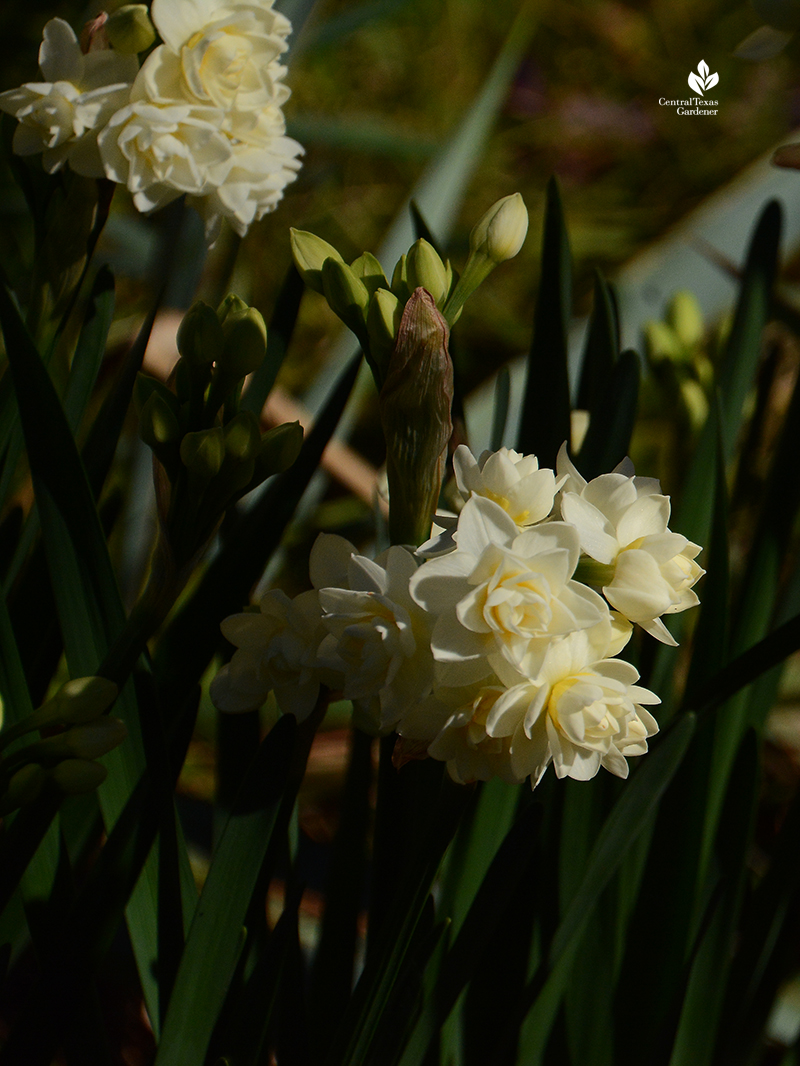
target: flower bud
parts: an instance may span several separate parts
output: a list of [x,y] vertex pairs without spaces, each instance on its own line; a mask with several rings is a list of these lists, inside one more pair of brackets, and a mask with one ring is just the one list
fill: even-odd
[[428,291],[438,305],[445,299],[448,294],[450,280],[445,267],[439,255],[430,243],[423,238],[419,238],[411,248],[408,254],[406,268],[408,285],[411,290],[422,287]]
[[305,284],[314,291],[322,295],[324,291],[322,276],[322,267],[328,258],[343,263],[342,257],[336,249],[325,241],[312,233],[291,228],[290,233],[291,246],[295,264]]
[[244,310],[229,311],[223,323],[224,346],[221,358],[222,374],[238,381],[256,370],[265,358],[267,332],[263,317],[255,308],[245,307]]
[[90,760],[97,759],[117,747],[127,736],[127,728],[121,718],[101,717],[94,721],[70,728],[63,736],[71,757]]
[[4,816],[12,811],[37,799],[48,776],[41,766],[35,763],[28,763],[19,769],[11,778],[5,792],[0,798],[0,816]]
[[385,377],[386,370],[394,347],[404,305],[393,292],[385,288],[379,288],[372,297],[367,314],[366,324],[370,351],[381,382]]
[[147,50],[154,43],[156,35],[155,29],[150,19],[147,6],[143,4],[127,4],[110,13],[104,27],[109,44],[119,53],[135,55]]
[[528,228],[528,214],[521,195],[516,193],[500,199],[488,210],[471,231],[470,238],[470,252],[485,255],[496,265],[516,256],[523,244]]
[[254,458],[260,450],[261,440],[258,419],[251,411],[241,411],[225,425],[223,429],[226,457],[237,462],[245,462]]
[[432,297],[424,288],[418,287],[407,302],[401,318],[396,341],[379,398],[379,408],[387,449],[387,470],[390,500],[390,536],[393,543],[422,543],[430,534],[431,523],[440,492],[447,446],[452,433],[451,408],[453,396],[453,368],[448,348],[449,330]]
[[96,789],[107,778],[107,770],[102,764],[89,760],[77,758],[64,760],[50,771],[49,776],[54,783],[67,795],[78,795],[90,792]]
[[177,441],[180,436],[180,426],[177,418],[171,406],[167,404],[159,392],[153,391],[141,411],[139,430],[141,439],[156,452],[163,446]]
[[704,334],[704,324],[701,309],[695,296],[690,291],[682,290],[675,293],[670,303],[667,315],[667,319],[681,343],[687,348],[693,348],[701,342]]
[[527,233],[528,221],[527,211],[520,194],[516,193],[505,197],[495,203],[478,222],[470,233],[470,255],[463,272],[444,303],[443,312],[451,327],[457,319],[465,302],[498,264],[516,255],[520,249]]
[[180,458],[189,471],[202,479],[209,480],[216,475],[222,464],[225,453],[225,444],[222,428],[216,427],[209,430],[205,430],[188,433],[183,437],[180,447]]
[[239,296],[233,293],[228,293],[221,302],[216,312],[220,323],[224,324],[229,315],[238,313],[248,310],[248,305]]
[[111,705],[118,696],[118,686],[106,678],[98,676],[90,676],[73,679],[65,683],[51,700],[47,701],[36,715],[47,713],[38,723],[37,728],[53,725],[75,725],[82,724],[98,719]]
[[298,421],[280,425],[268,431],[261,440],[260,450],[256,460],[254,479],[256,485],[268,477],[286,470],[293,465],[299,454],[303,441],[303,429]]
[[391,284],[391,291],[396,295],[404,306],[411,294],[411,289],[408,282],[407,261],[407,255],[403,254],[396,264],[393,272]]
[[371,252],[365,252],[350,264],[350,269],[364,284],[371,297],[379,287],[388,288],[388,284],[379,261]]
[[369,301],[369,294],[365,285],[347,265],[342,262],[329,258],[324,263],[322,269],[322,277],[324,293],[330,307],[337,315],[356,335],[361,340],[365,335],[365,319]]
[[683,355],[681,343],[675,332],[667,323],[657,320],[648,320],[644,326],[644,332],[647,354],[651,361],[656,362],[666,359],[676,362],[680,361]]
[[177,345],[180,355],[191,364],[206,367],[220,359],[223,350],[224,340],[222,325],[217,313],[211,306],[203,301],[196,301],[183,317],[177,333]]

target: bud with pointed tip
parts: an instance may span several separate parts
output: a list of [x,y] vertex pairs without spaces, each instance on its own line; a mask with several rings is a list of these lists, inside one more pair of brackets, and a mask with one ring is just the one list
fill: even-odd
[[387,368],[395,343],[404,305],[393,292],[385,288],[378,288],[372,298],[367,313],[366,324],[370,350],[377,372],[379,387],[385,377]]
[[35,763],[28,763],[22,767],[11,777],[6,790],[0,797],[0,816],[4,816],[20,807],[30,803],[37,799],[47,779],[47,775],[41,766]]
[[390,536],[393,543],[419,544],[428,538],[440,491],[447,448],[452,432],[453,367],[448,348],[449,330],[432,297],[424,288],[418,287],[406,303],[379,400],[379,408],[387,449],[387,470],[390,500]]
[[324,290],[322,276],[322,268],[327,258],[343,263],[343,259],[337,250],[327,242],[312,233],[291,228],[290,233],[291,246],[295,264],[303,280],[308,287],[324,296]]
[[704,324],[701,309],[695,296],[687,290],[680,290],[674,294],[670,303],[667,314],[668,321],[680,341],[687,349],[691,349],[700,343],[704,334]]
[[412,291],[418,287],[422,287],[429,292],[438,306],[448,294],[449,282],[446,268],[439,255],[430,243],[423,238],[419,238],[414,244],[409,251],[407,258],[407,278],[409,287]]
[[96,719],[111,706],[118,694],[118,685],[102,676],[89,676],[70,680],[61,687],[53,698],[42,707],[41,711],[47,710],[47,718],[40,724],[55,725],[53,724],[72,725],[82,724]]
[[63,736],[71,757],[81,759],[94,760],[106,754],[118,746],[127,736],[127,728],[121,719],[104,716],[90,722],[70,728]]
[[222,428],[215,427],[211,429],[187,433],[183,438],[180,445],[180,456],[183,463],[191,473],[203,480],[209,480],[216,475],[222,464],[225,453],[225,446]]
[[230,311],[226,316],[222,326],[224,337],[224,346],[220,361],[222,372],[228,377],[238,381],[254,371],[262,364],[266,351],[267,330],[263,317],[256,308],[246,307],[242,310]]
[[104,27],[106,36],[111,46],[119,53],[134,55],[145,51],[155,42],[156,32],[150,19],[147,6],[143,4],[126,4],[110,13]]
[[329,257],[322,266],[322,275],[324,294],[330,307],[337,315],[356,335],[361,342],[365,336],[365,321],[369,300],[369,294],[364,283],[347,265]]
[[220,323],[224,324],[229,315],[243,312],[248,310],[248,305],[237,295],[233,293],[228,293],[221,302],[216,312]]
[[371,297],[378,288],[388,288],[388,284],[380,263],[376,257],[370,252],[365,252],[350,264],[350,269],[364,284]]
[[470,236],[470,256],[462,274],[446,302],[444,310],[448,323],[453,324],[467,299],[497,265],[515,256],[519,251],[527,234],[528,216],[522,197],[518,192],[500,199],[485,213],[472,230]]
[[261,439],[258,418],[251,411],[239,411],[223,428],[226,456],[237,462],[245,462],[254,458],[260,449]]
[[51,770],[48,775],[61,791],[68,795],[80,795],[93,791],[104,782],[107,776],[107,770],[103,765],[95,761],[79,758],[65,759]]
[[222,353],[224,342],[223,329],[217,312],[208,304],[203,301],[196,301],[183,317],[177,333],[177,345],[180,355],[192,365],[206,367],[217,361]]
[[267,477],[283,472],[293,465],[299,454],[303,441],[303,429],[298,421],[277,426],[264,434],[256,461],[254,479],[257,484]]
[[496,265],[516,256],[521,248],[528,230],[528,214],[521,194],[515,193],[502,198],[493,205],[476,224],[470,235],[470,248],[471,252],[485,255]]

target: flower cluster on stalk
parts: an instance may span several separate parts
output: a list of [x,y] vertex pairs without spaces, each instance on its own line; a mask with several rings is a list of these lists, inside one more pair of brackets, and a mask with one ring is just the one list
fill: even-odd
[[238,650],[212,683],[212,698],[222,710],[256,709],[273,689],[283,712],[309,714],[321,684],[353,701],[356,726],[375,734],[399,733],[398,759],[427,755],[445,762],[453,779],[463,782],[498,777],[535,786],[551,762],[558,776],[587,780],[603,767],[619,777],[628,776],[627,758],[643,754],[658,725],[648,708],[661,700],[641,684],[635,667],[618,657],[637,624],[663,643],[675,643],[661,619],[698,603],[693,587],[703,572],[695,560],[701,548],[669,529],[670,503],[655,480],[636,476],[627,460],[612,472],[586,482],[562,448],[555,469],[540,468],[536,459],[504,448],[475,458],[463,444],[455,451],[455,474],[464,505],[448,528],[415,550],[396,545],[372,561],[339,536],[321,534],[310,556],[313,590],[292,601],[273,592],[264,599],[260,614],[242,614],[226,620],[222,630]]
[[80,42],[69,25],[58,17],[47,22],[38,58],[43,79],[0,94],[0,108],[19,119],[13,146],[18,155],[43,154],[44,168],[53,173],[66,163],[83,176],[109,179],[127,186],[139,211],[151,212],[185,194],[205,219],[207,238],[213,242],[224,217],[239,235],[275,207],[299,169],[302,147],[286,135],[282,107],[289,95],[280,58],[286,50],[291,22],[273,9],[273,0],[181,0],[153,0],[150,14],[161,39],[140,68],[136,54],[149,48],[155,36],[143,4],[128,5],[89,24]]

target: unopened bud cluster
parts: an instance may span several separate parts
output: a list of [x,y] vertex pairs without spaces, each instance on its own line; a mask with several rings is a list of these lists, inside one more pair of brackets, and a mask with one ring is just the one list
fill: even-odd
[[648,361],[653,371],[654,379],[662,393],[666,391],[671,403],[675,403],[684,415],[693,431],[700,429],[708,416],[710,395],[713,387],[714,367],[706,351],[706,331],[701,310],[694,295],[686,291],[678,291],[672,297],[663,320],[651,320],[645,323],[644,332]]
[[334,247],[310,232],[291,230],[294,261],[307,286],[325,297],[330,307],[358,338],[379,389],[380,415],[386,441],[390,507],[390,535],[393,542],[419,544],[428,537],[442,481],[446,451],[452,431],[453,368],[449,352],[449,328],[457,321],[466,300],[496,265],[518,254],[527,232],[528,216],[519,192],[495,202],[471,231],[469,258],[461,275],[422,237],[397,261],[389,283],[376,257],[367,251],[348,265]]
[[429,294],[449,327],[458,319],[465,301],[497,264],[515,256],[521,247],[527,232],[528,216],[521,195],[517,193],[503,198],[490,208],[473,229],[470,238],[470,256],[461,275],[422,237],[396,263],[389,282],[375,256],[367,251],[348,265],[332,245],[312,233],[293,229],[290,234],[295,263],[307,286],[325,297],[330,307],[358,338],[379,387],[383,384],[406,304],[416,290],[423,287]]
[[228,507],[271,475],[284,471],[295,461],[304,437],[299,423],[286,423],[262,435],[258,418],[252,411],[239,409],[243,380],[260,366],[266,354],[266,329],[261,313],[230,294],[216,310],[200,300],[188,311],[179,328],[177,340],[180,357],[171,380],[171,388],[142,374],[137,385],[141,437],[151,448],[166,476],[159,485],[159,506],[166,538],[179,565],[184,564],[205,544]]
[[[4,815],[38,798],[46,787],[70,795],[91,791],[104,781],[108,771],[97,760],[117,746],[126,738],[127,731],[123,721],[105,714],[117,697],[117,685],[103,677],[85,677],[71,680],[61,687],[56,694],[28,717],[0,732],[0,815]],[[41,737],[26,744],[18,743],[24,737],[38,731]]]

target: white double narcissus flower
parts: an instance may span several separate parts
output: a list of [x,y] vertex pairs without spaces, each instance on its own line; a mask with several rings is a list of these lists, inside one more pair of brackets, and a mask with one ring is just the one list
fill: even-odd
[[179,59],[162,46],[154,51],[144,64],[133,86],[129,104],[114,115],[98,139],[108,177],[127,186],[139,211],[146,212],[162,207],[183,194],[202,196],[225,180],[230,170],[232,150],[229,139],[222,131],[224,116],[220,109],[186,99],[181,92]]
[[441,685],[458,686],[474,683],[509,664],[526,676],[536,676],[552,639],[596,625],[609,615],[601,596],[571,578],[580,556],[577,532],[564,522],[553,522],[521,532],[505,510],[485,497],[473,496],[465,505],[459,517],[455,552],[425,562],[411,579],[411,594],[418,604],[437,617],[432,636],[432,650],[437,663],[437,680]]
[[374,561],[358,554],[352,544],[339,536],[320,534],[312,550],[310,561],[311,581],[318,590],[323,624],[328,634],[319,646],[319,663],[343,675],[342,696],[353,701],[356,725],[369,733],[388,733],[406,712],[430,692],[433,680],[433,663],[430,648],[431,617],[421,610],[409,595],[409,581],[418,566],[412,554],[400,546],[391,547]]
[[186,89],[202,103],[228,111],[234,108],[243,112],[260,107],[278,97],[278,103],[283,103],[289,94],[285,87],[276,85],[286,70],[275,62],[287,48],[286,39],[291,34],[291,24],[286,17],[273,10],[271,2],[221,4],[218,0],[194,0],[178,3],[173,0],[153,0],[151,16],[166,47],[179,58]]
[[44,81],[27,83],[19,88],[0,93],[0,109],[15,116],[19,122],[13,137],[13,151],[19,155],[32,155],[41,152],[44,169],[52,174],[68,162],[72,169],[84,176],[98,178],[105,175],[97,144],[97,133],[117,110],[127,103],[130,88],[139,68],[137,57],[108,50],[91,51],[84,55],[74,32],[64,20],[55,17],[46,24],[39,52],[39,62]]
[[219,671],[211,685],[211,698],[217,708],[224,712],[242,712],[259,708],[272,691],[282,712],[294,714],[301,722],[310,715],[317,701],[321,682],[335,684],[338,679],[320,671],[316,656],[317,648],[324,635],[321,625],[319,600],[316,591],[304,593],[291,600],[281,590],[272,590],[263,597],[259,612],[247,612],[228,617],[221,624],[222,633],[237,649],[230,662]]
[[[657,722],[643,705],[660,703],[658,696],[636,684],[639,675],[632,665],[616,658],[597,657],[598,647],[595,633],[579,630],[551,644],[538,675],[509,688],[495,702],[486,718],[486,735],[508,740],[510,768],[518,781],[530,776],[534,788],[552,760],[557,776],[586,780],[596,775],[601,766],[620,777],[628,777],[627,758],[647,752],[647,738],[659,731]],[[618,651],[618,643],[613,638],[606,651]]]
[[272,0],[241,4],[220,4],[214,0],[186,0],[179,4],[155,0],[150,12],[164,42],[149,56],[134,84],[130,104],[116,115],[101,136],[100,146],[108,177],[127,185],[139,210],[150,211],[186,192],[205,220],[207,239],[214,240],[223,216],[241,236],[250,225],[276,206],[287,184],[296,179],[302,147],[286,135],[282,107],[290,93],[282,81],[287,69],[278,62],[291,28],[288,19],[272,10]]
[[691,590],[704,571],[694,560],[702,548],[668,529],[670,502],[655,479],[635,477],[630,462],[623,463],[613,472],[586,482],[570,461],[563,446],[558,457],[557,472],[568,475],[561,496],[561,516],[574,526],[580,539],[581,550],[596,564],[582,563],[578,573],[582,579],[601,587],[608,602],[630,621],[638,624],[658,640],[670,645],[677,644],[661,620],[662,615],[680,612],[699,604],[698,596]]
[[466,446],[460,445],[456,450],[453,461],[458,488],[465,497],[472,495],[484,496],[499,504],[519,527],[525,527],[542,521],[550,515],[558,486],[553,469],[545,468],[540,469],[536,455],[525,455],[504,447],[495,452],[484,451],[477,461]]

